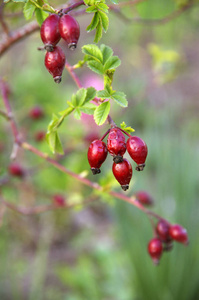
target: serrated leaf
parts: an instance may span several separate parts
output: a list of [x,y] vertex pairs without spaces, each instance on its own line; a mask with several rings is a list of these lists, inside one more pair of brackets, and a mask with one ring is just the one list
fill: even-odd
[[24,16],[26,19],[27,20],[31,19],[36,8],[35,5],[34,6],[31,2],[27,2],[24,6],[23,10]]
[[87,92],[86,97],[84,101],[83,105],[92,100],[96,97],[96,92],[95,88],[91,87],[89,87],[88,89],[87,87]]
[[54,131],[54,132],[47,133],[46,138],[47,141],[52,152],[55,153],[63,154],[64,153],[63,150],[61,142],[57,132],[58,131]]
[[81,112],[79,108],[76,108],[74,112],[74,117],[79,120],[81,119]]
[[101,90],[97,92],[97,97],[104,99],[111,97],[110,96],[110,95],[107,90]]
[[93,61],[95,60],[91,61],[88,61],[87,63],[89,68],[96,73],[102,75],[104,74],[103,69],[103,65],[97,61]]
[[105,15],[107,14],[101,11],[98,11],[98,13],[101,19],[101,22],[104,32],[107,32],[109,25],[109,19],[107,15]]
[[99,20],[99,16],[97,12],[94,14],[94,15],[90,24],[87,28],[87,30],[86,28],[87,32],[89,32],[93,30],[97,27]]
[[90,45],[86,45],[82,47],[82,52],[87,55],[91,58],[101,63],[102,63],[103,59],[102,53],[101,52],[98,46],[93,44],[88,44]]
[[96,105],[92,103],[86,103],[84,106],[80,107],[80,111],[87,114],[92,115],[93,115],[96,108]]
[[121,61],[117,56],[113,56],[109,58],[106,62],[104,66],[104,71],[105,71],[117,68],[121,63]]
[[103,44],[100,46],[101,53],[102,51],[103,59],[103,64],[105,64],[108,59],[113,55],[113,50],[109,47]]
[[35,9],[35,14],[38,24],[41,26],[44,21],[49,15],[49,14],[38,8]]
[[100,20],[98,23],[97,28],[96,26],[96,31],[95,35],[94,42],[97,43],[99,42],[102,36],[102,32],[103,28],[102,26],[101,19]]
[[99,125],[99,126],[103,124],[106,120],[108,116],[110,109],[110,102],[108,101],[109,102],[104,102],[99,105],[95,110],[94,115],[94,119],[97,125]]
[[126,132],[130,133],[135,131],[132,127],[128,126],[128,128],[126,124],[124,121],[120,124],[121,129],[125,130]]
[[98,12],[97,11],[96,5],[91,5],[93,6],[89,6],[86,10],[87,14],[88,13]]
[[109,11],[108,12],[109,8],[105,3],[100,3],[98,4],[97,5],[98,8],[106,13],[110,12]]
[[77,107],[81,106],[84,102],[86,97],[87,91],[87,89],[83,88],[82,88],[78,90],[76,94],[76,105]]
[[111,97],[116,103],[122,107],[127,107],[128,105],[128,101],[126,99],[126,95],[122,92],[114,92],[111,96]]

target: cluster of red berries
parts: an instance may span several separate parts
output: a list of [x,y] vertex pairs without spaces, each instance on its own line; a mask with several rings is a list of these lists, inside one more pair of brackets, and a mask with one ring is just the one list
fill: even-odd
[[163,219],[160,219],[156,226],[155,230],[156,232],[156,237],[155,237],[149,241],[148,246],[148,252],[152,259],[154,263],[154,264],[158,265],[161,256],[162,256],[163,251],[169,251],[172,249],[173,245],[173,241],[176,241],[185,245],[188,245],[188,237],[186,229],[181,226],[182,225],[176,224],[172,225],[167,221]]
[[[93,141],[90,145],[88,151],[88,161],[91,167],[92,172],[94,175],[100,173],[100,168],[102,164],[106,159],[108,152],[113,156],[113,163],[112,170],[114,175],[116,179],[120,184],[123,190],[126,191],[129,187],[130,179],[131,181],[133,171],[130,162],[126,159],[122,157],[127,150],[132,159],[137,163],[136,170],[141,172],[144,168],[146,159],[148,151],[146,143],[140,138],[136,136],[132,136],[123,130],[117,127],[112,127],[114,128],[109,129],[105,135],[101,139]],[[107,145],[102,141],[108,133]],[[126,143],[125,139],[124,132],[129,137]]]
[[78,22],[71,16],[67,14],[63,14],[61,10],[58,14],[52,14],[48,16],[42,24],[40,31],[41,38],[45,46],[47,52],[45,56],[45,65],[50,74],[52,75],[56,83],[60,83],[65,64],[65,55],[61,47],[56,46],[61,38],[65,40],[68,46],[68,48],[72,50],[76,48],[80,33],[80,28]]

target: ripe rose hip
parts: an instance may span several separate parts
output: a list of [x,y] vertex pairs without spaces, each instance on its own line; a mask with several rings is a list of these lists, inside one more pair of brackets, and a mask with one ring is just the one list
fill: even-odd
[[161,241],[166,242],[170,242],[172,240],[169,233],[170,228],[170,224],[163,220],[161,220],[157,223],[156,227],[156,231],[158,235],[161,240]]
[[37,106],[36,106],[32,108],[29,113],[30,118],[34,119],[35,120],[41,119],[44,115],[43,109],[41,107]]
[[57,194],[53,196],[53,201],[55,205],[60,206],[60,207],[65,206],[65,199],[62,195],[58,194]]
[[53,52],[47,52],[45,56],[45,65],[50,74],[53,76],[54,80],[56,83],[60,83],[61,82],[62,74],[65,64],[65,55],[61,48],[57,46],[56,45]]
[[22,168],[20,164],[16,163],[11,163],[8,168],[8,170],[10,174],[10,175],[21,178],[22,177],[25,175],[24,169]]
[[132,177],[132,173],[133,173],[131,164],[129,163],[127,159],[124,158],[122,162],[117,163],[117,165],[114,161],[112,168],[113,173],[116,179],[120,184],[123,190],[125,191],[129,188],[129,184]]
[[163,251],[163,248],[161,240],[158,238],[154,238],[150,240],[148,244],[148,252],[152,259],[154,264],[157,265],[159,264],[159,261]]
[[54,48],[61,38],[61,36],[59,32],[59,21],[60,17],[56,14],[51,14],[46,18],[42,24],[40,31],[41,38],[44,44],[45,44],[45,48],[48,52],[52,52],[54,49]]
[[169,230],[169,234],[172,239],[176,241],[185,244],[183,245],[188,245],[188,237],[186,229],[181,226],[178,224],[173,224],[175,225],[171,225]]
[[145,191],[139,191],[135,193],[135,196],[138,201],[144,205],[153,205],[154,201],[150,194]]
[[106,145],[103,141],[99,140],[94,140],[90,145],[88,149],[87,158],[88,156],[88,161],[91,167],[91,172],[92,170],[93,175],[101,173],[100,168],[102,164],[105,160],[107,156],[108,153]]
[[110,154],[114,157],[113,159],[115,163],[118,163],[123,161],[123,156],[126,150],[125,136],[124,135],[119,128],[112,128],[109,133],[107,141],[107,148]]
[[138,171],[142,171],[143,170],[145,166],[145,162],[147,155],[148,151],[146,143],[140,138],[136,136],[131,136],[133,137],[128,138],[126,145],[127,149],[128,152],[131,157],[137,164],[136,170]]
[[41,142],[45,139],[46,133],[45,131],[39,131],[35,133],[35,141],[40,142]]
[[71,16],[67,14],[65,14],[60,18],[59,25],[59,29],[61,37],[67,42],[68,46],[69,49],[74,50],[76,47],[80,34],[80,28],[78,22]]

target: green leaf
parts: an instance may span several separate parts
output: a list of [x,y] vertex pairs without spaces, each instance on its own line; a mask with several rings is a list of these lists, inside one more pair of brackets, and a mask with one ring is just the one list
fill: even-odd
[[98,23],[98,24],[96,28],[96,32],[94,40],[95,43],[98,43],[100,40],[102,36],[102,31],[103,29],[101,21],[99,22]]
[[109,11],[108,12],[109,8],[105,3],[100,3],[98,4],[97,5],[98,8],[106,13],[110,12]]
[[111,97],[116,103],[122,107],[127,107],[128,105],[128,101],[126,99],[126,95],[122,92],[114,92],[111,96]]
[[[72,113],[72,112],[74,109],[74,107],[72,106],[69,107],[65,110],[58,113],[65,118],[66,117],[71,113]],[[70,103],[69,101],[68,103]]]
[[81,119],[81,112],[79,108],[76,108],[74,112],[74,117],[79,120]]
[[104,74],[103,69],[103,65],[97,61],[91,60],[93,61],[88,61],[88,63],[87,63],[89,68],[96,73],[102,75]]
[[83,105],[92,100],[96,97],[96,92],[95,88],[91,87],[89,87],[88,89],[87,87],[87,92],[86,97],[84,101]]
[[84,102],[86,97],[87,91],[85,88],[82,88],[78,90],[75,96],[76,96],[76,105],[77,107],[81,106]]
[[64,153],[63,150],[61,142],[59,137],[57,131],[53,131],[55,132],[51,132],[47,133],[46,138],[47,141],[52,152],[55,153],[63,154]]
[[120,124],[121,128],[121,129],[125,130],[128,134],[129,133],[136,131],[131,127],[129,126],[128,128],[126,124],[124,121]]
[[106,62],[104,66],[104,71],[107,71],[108,70],[117,68],[121,63],[121,61],[117,56],[113,56],[109,58]]
[[105,64],[108,59],[113,55],[113,50],[109,47],[103,44],[100,46],[101,53],[102,51],[103,59],[103,64]]
[[86,28],[87,32],[89,32],[93,30],[97,27],[99,20],[99,16],[97,12],[94,14],[94,15],[92,20],[90,24],[87,28],[87,30]]
[[34,6],[31,2],[27,2],[24,6],[23,10],[24,16],[26,19],[27,20],[31,19],[36,8],[35,5]]
[[110,95],[107,90],[101,90],[97,92],[97,97],[104,99],[109,98],[110,98]]
[[82,52],[87,55],[91,58],[97,61],[102,63],[103,61],[103,57],[101,52],[98,46],[93,44],[88,44],[90,45],[86,45],[82,47]]
[[[17,3],[21,3],[19,2],[24,3],[25,3],[29,0],[12,0],[12,2]],[[10,0],[4,0],[4,3],[6,3],[10,2]]]
[[48,132],[50,132],[54,130],[57,126],[57,125],[59,122],[59,118],[54,114],[53,113],[52,119],[48,126]]
[[109,24],[109,19],[107,15],[105,15],[107,14],[101,11],[98,11],[98,13],[101,19],[101,22],[104,32],[107,32]]
[[44,21],[49,15],[49,14],[38,8],[36,8],[35,11],[35,13],[37,21],[39,23],[40,27]]
[[108,101],[109,102],[104,102],[99,105],[95,110],[94,115],[94,119],[97,125],[99,125],[99,126],[103,124],[106,120],[108,116],[110,109],[110,102]]
[[96,108],[96,105],[92,103],[88,103],[83,106],[79,108],[81,112],[91,115],[93,115]]
[[87,14],[88,13],[98,12],[97,11],[96,5],[91,5],[93,6],[89,6],[86,10]]

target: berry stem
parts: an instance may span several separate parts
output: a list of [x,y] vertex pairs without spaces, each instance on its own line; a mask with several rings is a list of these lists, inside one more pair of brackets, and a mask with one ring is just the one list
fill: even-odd
[[118,127],[119,131],[120,130],[129,137],[133,137],[131,135],[122,129]]
[[82,5],[85,5],[84,1],[80,1],[76,3],[75,3],[72,5],[66,8],[61,10],[61,13],[66,14],[76,8]]

